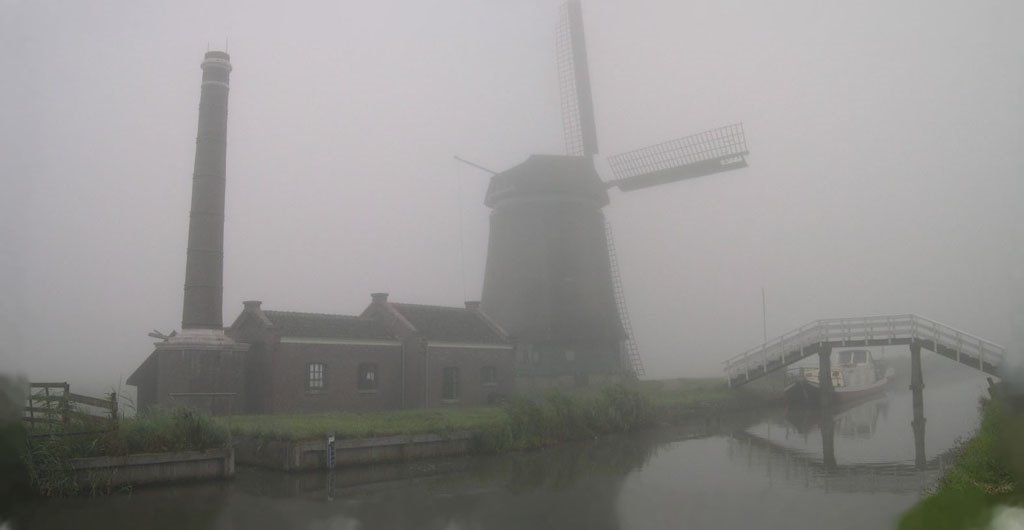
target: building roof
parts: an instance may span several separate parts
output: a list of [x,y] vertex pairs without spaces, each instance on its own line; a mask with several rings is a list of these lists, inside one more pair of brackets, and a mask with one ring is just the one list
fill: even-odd
[[415,327],[418,332],[426,339],[431,340],[448,342],[505,344],[509,342],[476,310],[462,308],[400,303],[389,303],[390,306]]
[[388,329],[375,320],[356,316],[329,314],[276,311],[263,310],[263,314],[272,322],[274,333],[280,336],[316,338],[329,338],[393,340],[397,338]]

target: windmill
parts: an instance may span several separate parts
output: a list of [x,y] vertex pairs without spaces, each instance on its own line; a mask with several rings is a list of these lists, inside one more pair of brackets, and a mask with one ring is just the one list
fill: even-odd
[[745,167],[748,153],[742,124],[735,124],[608,157],[614,178],[603,182],[594,167],[594,158],[599,153],[580,4],[578,0],[569,0],[561,8],[556,45],[566,155],[533,155],[519,165],[491,177],[484,203],[491,208],[489,241],[481,307],[521,344],[520,376],[572,376],[584,384],[595,374],[615,374],[627,370],[638,376],[645,374],[628,318],[610,228],[601,209],[609,203],[608,188],[630,191]]

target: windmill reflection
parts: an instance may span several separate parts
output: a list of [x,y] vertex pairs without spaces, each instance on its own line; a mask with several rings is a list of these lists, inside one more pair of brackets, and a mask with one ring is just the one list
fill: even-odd
[[[519,528],[542,527],[586,528],[615,530],[620,527],[616,501],[624,479],[631,472],[642,467],[665,441],[658,432],[637,435],[609,437],[594,443],[572,443],[533,453],[514,453],[491,457],[455,458],[346,469],[331,473],[284,474],[252,469],[236,479],[232,508],[225,516],[238,528],[272,528],[266,521],[282,518],[309,528],[337,527],[446,529],[451,528]],[[273,513],[268,513],[267,498],[274,498]]]

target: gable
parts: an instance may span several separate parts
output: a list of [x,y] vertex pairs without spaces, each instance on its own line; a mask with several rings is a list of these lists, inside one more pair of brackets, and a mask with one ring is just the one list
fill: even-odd
[[423,337],[429,340],[458,343],[507,344],[506,338],[496,331],[477,311],[461,308],[413,304],[391,303],[390,305],[403,317],[414,326]]

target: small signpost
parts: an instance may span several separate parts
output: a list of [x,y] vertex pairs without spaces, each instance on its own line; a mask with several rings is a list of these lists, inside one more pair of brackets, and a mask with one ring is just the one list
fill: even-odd
[[326,465],[327,469],[334,469],[336,464],[335,453],[335,435],[332,433],[327,436],[326,457]]

